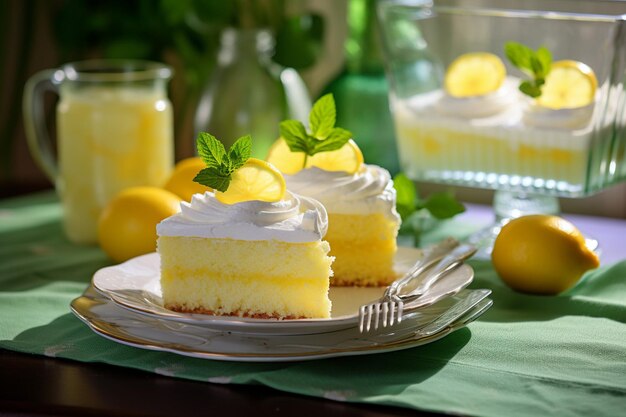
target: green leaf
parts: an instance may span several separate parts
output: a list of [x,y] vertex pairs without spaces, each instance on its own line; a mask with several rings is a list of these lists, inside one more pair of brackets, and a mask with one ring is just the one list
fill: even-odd
[[457,201],[452,193],[448,192],[433,193],[428,197],[424,203],[424,207],[437,219],[447,219],[465,211],[465,207],[461,203]]
[[525,81],[520,84],[519,89],[521,92],[533,98],[539,97],[541,94],[541,89],[532,83],[528,81]]
[[292,152],[304,152],[309,155],[309,139],[304,126],[300,121],[294,120],[286,120],[281,122],[279,126],[280,134],[284,139]]
[[252,143],[250,135],[246,135],[236,140],[229,150],[228,154],[228,158],[230,163],[230,169],[233,171],[239,168],[244,165],[246,161],[250,158],[251,154],[251,145]]
[[334,99],[332,94],[329,93],[323,96],[315,102],[309,116],[311,135],[319,139],[325,139],[331,133],[336,121],[336,108]]
[[507,42],[504,47],[506,56],[512,64],[531,76],[532,80],[528,81],[524,81],[520,84],[519,89],[522,93],[534,98],[541,96],[541,87],[545,82],[545,78],[551,70],[552,58],[551,52],[546,47],[541,47],[534,51],[530,48],[519,43],[513,42]]
[[543,77],[544,75],[544,70],[542,62],[538,59],[536,55],[533,55],[530,60],[531,68],[535,78]]
[[198,137],[196,143],[198,153],[207,166],[219,166],[223,163],[226,153],[224,146],[219,140],[210,134],[205,132],[201,132]]
[[515,42],[506,42],[505,45],[505,54],[511,63],[518,68],[524,70],[531,70],[531,65],[530,60],[534,53],[530,48],[522,44]]
[[551,69],[552,59],[552,54],[547,48],[542,46],[536,52],[536,57],[541,63],[543,71],[543,78],[549,73]]
[[194,178],[193,181],[212,188],[222,192],[225,192],[228,188],[232,177],[230,174],[226,175],[217,167],[210,166],[200,171]]
[[349,141],[353,134],[348,130],[336,127],[337,128],[333,128],[327,138],[323,140],[315,140],[311,155],[321,152],[326,152],[335,150],[339,149],[343,146]]
[[414,183],[403,173],[399,173],[393,178],[393,182],[396,193],[396,208],[402,219],[404,221],[414,212],[417,210],[417,203],[418,197]]

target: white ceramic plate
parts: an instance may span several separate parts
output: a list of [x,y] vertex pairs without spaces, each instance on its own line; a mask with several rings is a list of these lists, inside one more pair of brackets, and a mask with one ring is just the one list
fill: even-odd
[[145,349],[169,352],[199,358],[229,361],[278,362],[318,359],[332,357],[379,353],[405,349],[426,344],[441,338],[473,321],[489,308],[492,302],[488,297],[490,290],[465,290],[432,306],[423,308],[420,314],[382,332],[361,335],[356,327],[327,333],[304,335],[285,335],[232,333],[186,323],[160,319],[136,313],[120,306],[91,289],[85,295],[74,300],[71,305],[72,311],[96,333],[119,343]]
[[[382,294],[385,288],[332,287],[329,296],[333,305],[330,319],[308,319],[286,320],[244,318],[228,316],[217,316],[174,312],[165,308],[162,300],[160,282],[160,259],[157,252],[135,258],[121,264],[101,269],[94,275],[92,282],[94,288],[120,306],[155,318],[203,326],[216,330],[236,332],[272,334],[308,334],[328,332],[357,326],[359,306],[377,300]],[[463,264],[435,283],[424,296],[404,307],[407,312],[434,304],[444,298],[457,293],[471,283],[474,275],[473,270],[469,265]],[[421,255],[421,251],[413,248],[399,247],[393,268],[400,274],[409,269]]]

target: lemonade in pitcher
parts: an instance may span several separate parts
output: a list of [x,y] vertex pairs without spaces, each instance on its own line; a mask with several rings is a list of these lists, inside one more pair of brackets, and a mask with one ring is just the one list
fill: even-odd
[[[25,90],[25,124],[30,147],[34,157],[55,184],[63,205],[65,231],[68,238],[75,243],[95,243],[97,239],[97,223],[101,211],[110,199],[123,189],[134,186],[163,186],[173,168],[173,120],[171,104],[167,97],[166,85],[171,76],[171,70],[162,64],[140,61],[86,61],[80,63],[68,64],[56,70],[44,71],[30,78]],[[57,109],[57,129],[58,165],[52,155],[42,117],[41,96],[46,89],[58,92],[60,99]]]
[[103,207],[115,194],[125,188],[137,185],[163,185],[171,172],[173,159],[172,120],[171,106],[166,97],[152,91],[113,89],[102,87],[92,87],[65,94],[61,88],[62,99],[57,109],[57,117],[59,141],[59,187],[66,218],[65,226],[68,236],[75,241],[95,241],[96,233],[94,226]]

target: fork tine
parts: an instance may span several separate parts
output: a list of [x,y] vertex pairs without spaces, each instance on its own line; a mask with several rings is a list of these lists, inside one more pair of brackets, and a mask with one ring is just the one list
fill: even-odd
[[369,332],[371,328],[371,323],[373,312],[373,306],[374,305],[370,304],[367,309],[367,318],[366,331]]
[[390,304],[390,316],[389,325],[392,326],[395,322],[395,301],[391,301]]
[[374,330],[377,330],[379,326],[380,315],[381,305],[380,303],[376,303],[375,308],[375,317]]
[[360,307],[359,312],[359,330],[362,334],[364,330],[365,317],[366,311],[366,306],[364,305]]
[[383,310],[383,311],[382,323],[383,327],[386,327],[388,323],[387,321],[388,317],[389,308],[389,304],[388,302],[384,302],[382,306]]
[[399,324],[402,320],[403,312],[403,301],[399,301],[397,304],[397,320]]

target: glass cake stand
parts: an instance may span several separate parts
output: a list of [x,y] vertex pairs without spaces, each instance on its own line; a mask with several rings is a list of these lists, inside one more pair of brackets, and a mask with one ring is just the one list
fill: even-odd
[[[533,213],[559,213],[558,197],[576,198],[591,195],[626,178],[626,94],[624,90],[626,59],[626,3],[607,1],[456,1],[392,0],[380,2],[378,10],[386,59],[386,73],[390,83],[389,97],[402,169],[413,180],[491,189],[496,190],[494,201],[496,224],[470,238],[483,246],[482,256],[489,256],[491,244],[502,226],[511,218]],[[532,100],[518,91],[517,86],[523,74],[509,63],[504,54],[504,44],[510,40],[535,48],[546,46],[556,60],[573,60],[588,64],[595,73],[598,83],[594,102],[584,109],[537,109]],[[494,97],[447,98],[442,86],[446,69],[456,57],[469,52],[489,52],[498,56],[506,66],[507,76],[502,88],[509,84],[515,86],[500,96],[501,102],[494,101]],[[589,238],[588,244],[593,247],[598,244]]]

